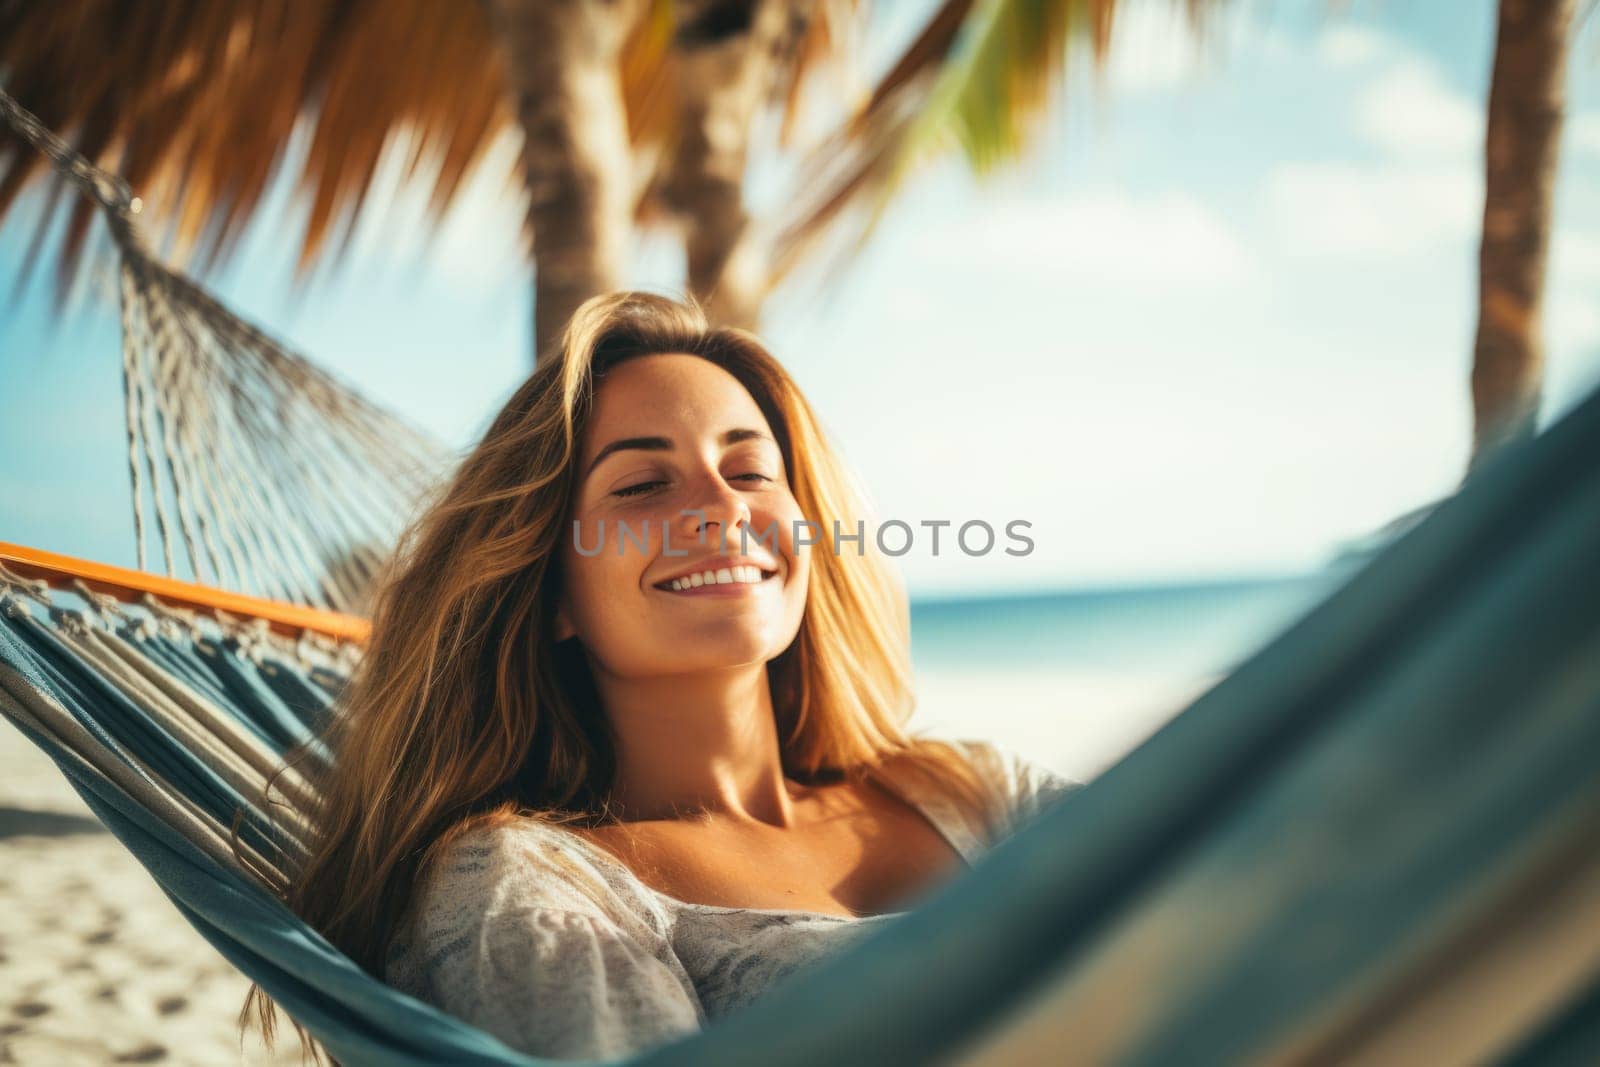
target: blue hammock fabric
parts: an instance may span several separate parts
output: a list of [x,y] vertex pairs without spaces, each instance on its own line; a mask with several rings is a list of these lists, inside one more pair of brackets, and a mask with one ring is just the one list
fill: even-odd
[[[1544,943],[1520,933],[1594,878],[1600,855],[1600,513],[1600,394],[1594,394],[1537,438],[1496,455],[1460,492],[1110,770],[1024,826],[915,911],[780,986],[736,1017],[630,1060],[642,1064],[872,1064],[1029,1055],[1076,1062],[1151,1064],[1347,1058],[1409,1038],[1440,1010],[1437,992],[1495,991],[1496,965],[1537,943],[1535,991],[1426,1037],[1508,1063],[1594,1062],[1600,1049],[1600,946],[1592,945],[1600,895],[1583,897],[1570,936]],[[377,981],[301,922],[201,832],[240,817],[240,839],[268,860],[292,844],[248,789],[257,744],[278,754],[324,727],[341,680],[339,667],[225,630],[188,634],[128,610],[70,609],[71,592],[12,585],[0,613],[0,709],[53,758],[85,800],[213,945],[348,1064],[544,1064]],[[207,701],[233,718],[232,755],[200,747],[147,694],[152,686]]]

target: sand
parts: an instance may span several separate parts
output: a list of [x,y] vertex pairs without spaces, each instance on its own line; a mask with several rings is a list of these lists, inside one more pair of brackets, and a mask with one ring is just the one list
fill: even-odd
[[1167,675],[1045,667],[1031,668],[928,669],[917,672],[918,706],[912,723],[936,737],[988,739],[1005,746],[1073,780],[1088,782],[1108,769],[1220,680],[1220,676]]
[[44,1067],[130,1063],[204,1065],[300,1063],[296,1040],[280,1036],[278,1055],[266,1053],[253,1031],[242,1046],[236,1018],[249,983],[192,929],[136,860],[98,822],[53,764],[4,719],[0,719],[0,1063]]

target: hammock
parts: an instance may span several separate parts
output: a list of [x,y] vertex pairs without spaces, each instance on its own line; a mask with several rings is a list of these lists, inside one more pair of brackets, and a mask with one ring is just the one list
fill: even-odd
[[[919,907],[703,1032],[639,1054],[635,1064],[811,1064],[1084,1062],[1131,1064],[1337,1061],[1575,1063],[1600,1060],[1600,701],[1600,393],[1533,440],[1503,449],[1450,498],[1299,622],[1250,658],[1117,765],[1016,832]],[[259,788],[288,745],[318,737],[363,633],[359,620],[5,546],[0,561],[0,712],[52,758],[95,813],[147,868],[198,931],[347,1064],[539,1064],[480,1031],[381,984],[292,915],[271,892],[304,844],[296,822],[311,787],[289,774],[267,812]],[[189,312],[209,322],[227,312],[195,300]]]
[[147,570],[149,512],[166,574],[268,597],[344,611],[360,609],[368,587],[421,496],[437,481],[450,460],[444,447],[229,311],[198,284],[154,259],[138,227],[141,205],[121,178],[91,164],[0,89],[0,119],[55,166],[58,181],[70,181],[99,208],[117,253],[122,326],[126,430],[138,569]]
[[[746,1064],[755,1051],[769,1064],[921,1062],[962,1049],[974,1064],[1059,1060],[1137,1064],[1390,1058],[1397,1062],[1593,1062],[1600,1044],[1600,726],[1600,392],[1532,441],[1506,449],[1427,519],[1113,768],[1009,837],[919,908],[704,1032],[640,1055],[636,1063]],[[267,877],[296,846],[251,800],[273,755],[316,732],[338,688],[356,621],[258,604],[253,621],[207,605],[215,593],[104,568],[87,584],[80,564],[8,548],[0,624],[0,709],[54,759],[92,809],[153,874],[191,923],[346,1063],[535,1063],[480,1032],[382,985],[304,926],[232,858],[222,839],[237,813],[240,841]]]

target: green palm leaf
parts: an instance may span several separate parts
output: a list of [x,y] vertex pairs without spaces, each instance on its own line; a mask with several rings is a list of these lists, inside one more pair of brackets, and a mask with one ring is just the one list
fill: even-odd
[[[857,114],[815,150],[801,166],[798,188],[809,191],[776,228],[769,288],[776,286],[825,242],[835,241],[831,267],[820,274],[837,278],[839,266],[858,255],[911,175],[928,162],[958,147],[974,171],[982,176],[1021,156],[1051,104],[1074,45],[1085,45],[1099,69],[1108,55],[1114,16],[1129,0],[947,0]],[[1218,0],[1166,0],[1186,7],[1192,24]]]

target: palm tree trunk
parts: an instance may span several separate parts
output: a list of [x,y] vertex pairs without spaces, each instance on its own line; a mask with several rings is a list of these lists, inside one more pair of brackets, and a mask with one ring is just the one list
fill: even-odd
[[1540,319],[1548,250],[1553,189],[1563,115],[1566,56],[1576,0],[1501,0],[1487,121],[1485,202],[1480,260],[1479,317],[1471,378],[1475,421],[1473,451],[1468,473],[1497,445],[1531,435],[1535,431],[1544,365]]
[[795,40],[801,37],[813,0],[765,0],[735,4],[712,0],[680,5],[681,17],[674,48],[678,101],[677,133],[657,189],[663,203],[685,223],[688,287],[717,323],[756,329],[768,268],[765,249],[758,245],[742,197],[751,126]]
[[619,55],[628,32],[640,14],[640,0],[553,2],[546,0],[491,0],[490,9],[505,56],[507,79],[525,135],[523,166],[529,194],[529,220],[534,237],[535,291],[535,359],[559,341],[561,331],[577,307],[590,296],[619,287],[632,223],[632,157],[618,72]]

